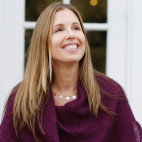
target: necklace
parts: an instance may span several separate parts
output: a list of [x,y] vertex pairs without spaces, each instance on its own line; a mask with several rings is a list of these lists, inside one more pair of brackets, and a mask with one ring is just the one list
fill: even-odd
[[63,99],[69,100],[73,99],[73,100],[77,98],[77,94],[78,93],[74,92],[74,95],[70,96],[66,96],[61,93],[57,93],[55,89],[52,88],[53,93],[56,97],[56,94],[58,98]]
[[70,97],[69,96],[59,95],[59,97],[60,99],[65,98],[66,100],[70,100],[72,97],[72,99],[76,99],[76,96],[74,95]]
[[58,94],[54,92],[53,94],[56,96],[56,95],[61,99],[67,99],[65,100],[76,99],[77,98],[76,95],[69,96],[65,96],[61,94]]

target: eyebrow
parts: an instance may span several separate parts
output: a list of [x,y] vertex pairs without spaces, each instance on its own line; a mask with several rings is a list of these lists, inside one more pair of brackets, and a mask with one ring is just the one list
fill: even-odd
[[[53,28],[57,27],[58,26],[63,26],[65,24],[55,24],[57,25],[53,26]],[[77,25],[75,24],[80,25],[80,23],[78,22],[73,22],[72,25]]]

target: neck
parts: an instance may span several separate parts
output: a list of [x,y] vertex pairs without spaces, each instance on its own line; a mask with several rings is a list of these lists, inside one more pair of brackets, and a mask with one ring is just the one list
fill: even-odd
[[75,91],[77,89],[78,77],[79,67],[79,63],[74,63],[70,64],[72,63],[61,64],[53,63],[54,79],[52,87],[55,88],[61,92]]

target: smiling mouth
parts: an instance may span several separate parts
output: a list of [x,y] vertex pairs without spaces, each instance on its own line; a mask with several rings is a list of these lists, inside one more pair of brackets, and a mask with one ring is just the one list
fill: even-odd
[[71,44],[67,45],[63,48],[67,50],[72,49],[77,49],[78,48],[77,44]]

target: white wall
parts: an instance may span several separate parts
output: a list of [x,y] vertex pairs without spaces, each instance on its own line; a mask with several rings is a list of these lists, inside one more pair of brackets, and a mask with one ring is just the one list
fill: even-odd
[[142,41],[141,37],[142,31],[142,17],[141,15],[142,11],[141,4],[142,6],[142,1],[140,0],[108,0],[108,23],[109,27],[108,31],[107,52],[107,75],[111,77],[120,83],[124,89],[129,100],[130,105],[133,111],[135,117],[138,122],[142,124],[142,110],[141,112],[142,106],[142,91],[141,87],[142,75]]
[[125,80],[126,80],[125,74],[126,70],[126,66],[125,66],[127,61],[126,60],[126,22],[126,10],[125,6],[126,4],[125,0],[108,0],[108,23],[109,27],[107,37],[107,72],[106,70],[107,75],[115,79],[116,80],[125,88],[126,84]]
[[4,104],[4,103],[10,92],[13,87],[22,79],[23,73],[23,69],[24,51],[24,38],[23,40],[24,29],[22,25],[23,25],[24,15],[24,1],[20,0],[0,0],[0,118],[3,110]]
[[141,16],[142,10],[142,1],[140,0],[133,0],[133,12],[131,16],[133,17],[133,22],[132,31],[131,35],[132,33],[132,61],[131,59],[132,65],[132,98],[131,100],[132,104],[132,108],[137,119],[141,124],[142,126],[142,14]]

